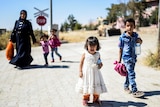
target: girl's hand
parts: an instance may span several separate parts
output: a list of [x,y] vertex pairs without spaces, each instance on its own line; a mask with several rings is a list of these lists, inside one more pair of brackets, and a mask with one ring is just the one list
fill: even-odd
[[103,65],[101,62],[99,65],[98,63],[98,69],[101,69]]
[[81,79],[83,76],[83,75],[82,71],[80,71],[79,76]]

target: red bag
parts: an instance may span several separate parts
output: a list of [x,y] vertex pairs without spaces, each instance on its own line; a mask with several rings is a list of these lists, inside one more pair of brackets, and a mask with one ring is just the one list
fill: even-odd
[[12,42],[13,41],[9,41],[6,48],[6,57],[9,61],[10,60],[13,58],[14,54],[14,46]]
[[117,61],[115,61],[114,64],[115,65],[114,70],[120,74],[122,76],[127,76],[127,72],[126,68],[124,64],[120,63]]

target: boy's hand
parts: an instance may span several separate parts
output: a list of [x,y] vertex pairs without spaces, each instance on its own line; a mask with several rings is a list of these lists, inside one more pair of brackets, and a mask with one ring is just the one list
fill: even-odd
[[142,44],[142,42],[141,38],[137,38],[136,43],[138,43]]

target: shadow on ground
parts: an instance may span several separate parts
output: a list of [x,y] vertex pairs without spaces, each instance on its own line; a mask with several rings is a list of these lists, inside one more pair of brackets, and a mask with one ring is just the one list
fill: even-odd
[[147,92],[148,91],[144,92],[146,94],[141,98],[144,99],[149,99],[147,98],[145,97],[157,96],[155,95],[160,95],[160,91],[149,91]]
[[69,68],[69,66],[67,65],[48,65],[48,66],[33,64],[35,65],[26,66],[28,67],[19,68],[17,68],[22,70],[25,69],[32,69],[45,68]]
[[79,63],[79,61],[67,61],[63,60],[62,62],[69,63]]
[[147,106],[147,104],[142,102],[136,102],[130,101],[126,102],[112,101],[102,101],[102,103],[101,107],[125,107],[132,106],[139,107],[143,107]]

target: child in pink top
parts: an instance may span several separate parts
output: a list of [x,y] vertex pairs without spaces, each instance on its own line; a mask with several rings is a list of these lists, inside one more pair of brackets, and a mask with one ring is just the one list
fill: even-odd
[[56,55],[59,56],[60,62],[62,60],[62,56],[58,53],[58,46],[62,45],[61,44],[60,40],[59,39],[56,34],[57,30],[53,29],[49,32],[51,32],[51,34],[48,40],[49,40],[49,44],[51,48],[51,53],[52,61],[50,62],[54,62],[54,51]]
[[49,53],[49,46],[48,35],[43,34],[40,39],[40,43],[42,47],[43,51],[43,53],[45,61],[45,66],[48,66],[48,61],[47,57]]

